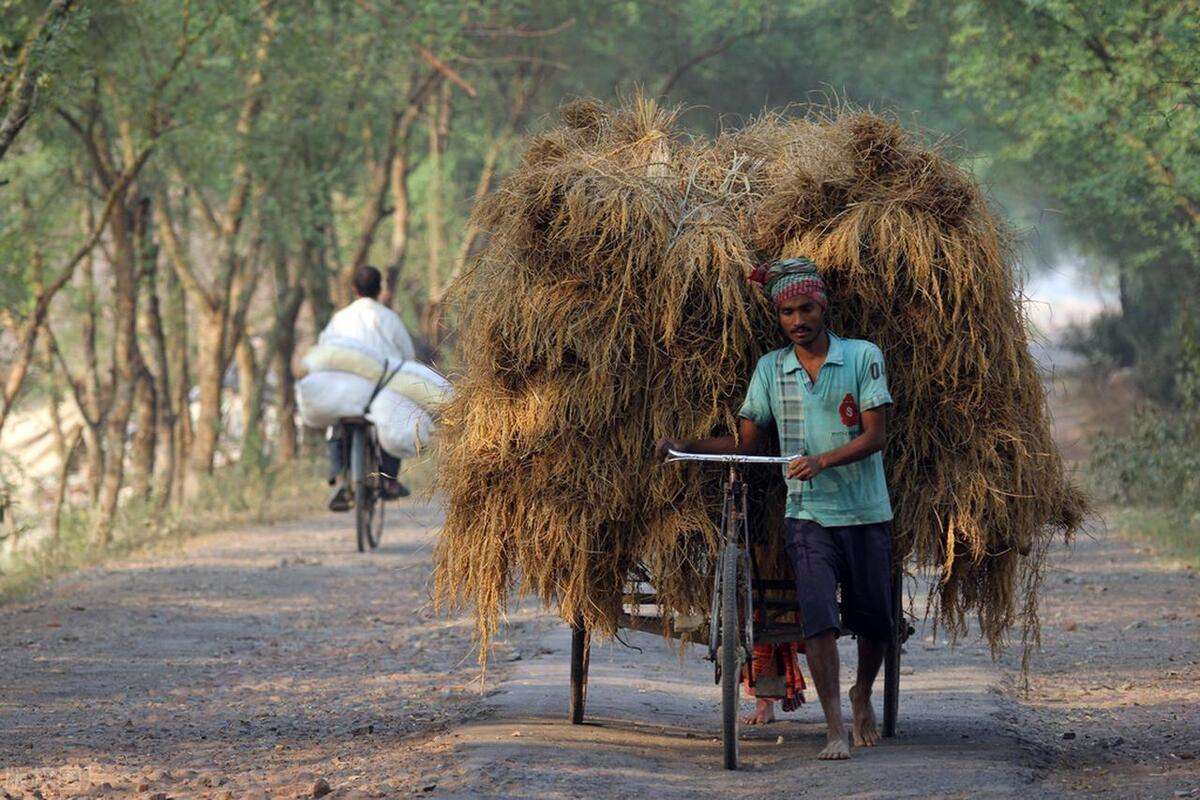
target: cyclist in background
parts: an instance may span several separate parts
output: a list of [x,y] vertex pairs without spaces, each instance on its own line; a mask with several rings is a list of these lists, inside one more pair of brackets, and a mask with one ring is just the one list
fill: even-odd
[[[398,314],[378,301],[382,286],[382,277],[379,270],[371,266],[362,266],[354,274],[351,284],[358,299],[334,314],[318,339],[318,344],[350,347],[370,354],[382,364],[386,361],[391,364],[414,360],[415,353],[411,337]],[[327,432],[328,450],[330,464],[329,483],[333,486],[345,468],[349,442],[340,425],[330,427]],[[381,450],[380,470],[383,474],[382,488],[384,498],[390,500],[406,496],[410,493],[397,479],[400,463],[399,458]],[[330,511],[347,511],[351,505],[349,490],[344,485],[336,488],[329,501]]]

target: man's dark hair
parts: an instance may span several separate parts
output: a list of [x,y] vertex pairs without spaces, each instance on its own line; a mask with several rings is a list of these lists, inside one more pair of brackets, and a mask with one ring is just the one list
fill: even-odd
[[357,269],[354,274],[352,284],[355,291],[359,297],[364,297],[377,299],[381,291],[382,279],[380,271],[372,266],[364,266]]

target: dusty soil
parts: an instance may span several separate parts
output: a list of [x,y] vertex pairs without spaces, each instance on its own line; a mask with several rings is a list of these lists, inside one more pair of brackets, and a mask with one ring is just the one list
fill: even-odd
[[[1029,691],[1018,711],[1022,735],[1043,753],[1046,769],[1042,784],[1049,789],[1096,798],[1200,797],[1200,576],[1197,571],[1156,558],[1151,548],[1122,538],[1118,532],[1101,530],[1080,538],[1071,550],[1059,550],[1046,577],[1042,604],[1043,648],[1031,672]],[[1018,677],[1009,671],[1004,684],[1016,693]]]
[[1058,555],[1044,592],[1045,648],[1035,665],[1029,700],[1019,698],[1011,663],[996,664],[977,643],[950,648],[923,631],[908,644],[903,670],[900,736],[843,764],[818,764],[813,758],[821,743],[820,711],[814,703],[745,738],[743,772],[720,769],[717,686],[697,651],[678,657],[656,637],[631,633],[628,644],[602,644],[594,649],[586,726],[566,725],[568,635],[556,619],[526,608],[515,614],[482,685],[470,647],[470,621],[434,616],[426,601],[436,508],[414,502],[392,515],[382,549],[371,556],[356,554],[346,518],[328,514],[300,523],[206,535],[183,545],[59,580],[30,601],[0,608],[0,788],[13,797],[306,797],[322,779],[337,797],[781,797],[1200,797],[1200,579],[1107,532]]
[[337,796],[408,796],[421,754],[415,747],[433,734],[481,713],[482,700],[467,620],[435,617],[426,602],[433,527],[439,511],[414,503],[389,512],[389,526],[379,552],[364,556],[355,551],[348,517],[325,514],[305,522],[202,536],[178,547],[63,578],[30,601],[0,608],[0,787],[13,797],[287,797],[308,796],[318,778],[328,781]]

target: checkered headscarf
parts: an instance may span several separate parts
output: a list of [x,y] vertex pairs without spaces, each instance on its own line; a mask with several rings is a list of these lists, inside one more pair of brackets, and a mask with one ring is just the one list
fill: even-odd
[[776,304],[800,295],[808,296],[824,309],[828,310],[828,300],[825,284],[819,273],[815,264],[809,258],[800,258],[782,259],[756,268],[750,276],[751,280],[762,284]]

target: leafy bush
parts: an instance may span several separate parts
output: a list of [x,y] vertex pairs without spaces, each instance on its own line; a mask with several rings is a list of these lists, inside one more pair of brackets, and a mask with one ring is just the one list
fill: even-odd
[[1179,411],[1159,408],[1144,408],[1136,413],[1128,432],[1120,435],[1107,434],[1098,436],[1094,442],[1089,467],[1096,499],[1126,505],[1167,508],[1189,513],[1200,513],[1200,452],[1185,415]]

